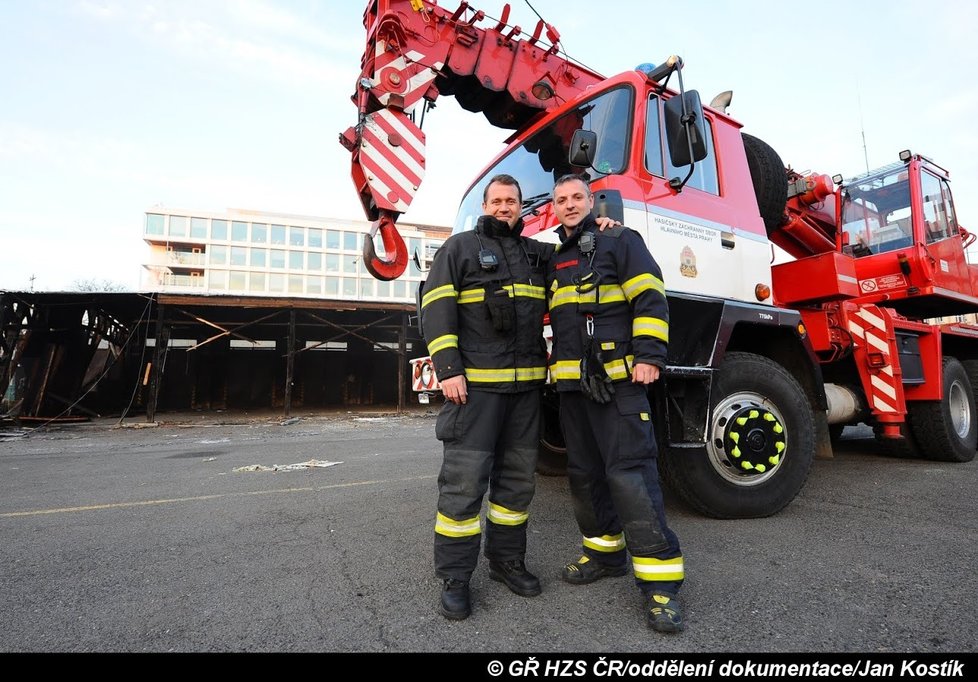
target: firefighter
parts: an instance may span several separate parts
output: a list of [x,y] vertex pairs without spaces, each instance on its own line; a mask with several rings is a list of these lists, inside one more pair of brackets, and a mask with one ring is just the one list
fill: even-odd
[[576,586],[627,573],[627,548],[637,584],[644,595],[647,625],[660,632],[678,632],[684,625],[676,596],[684,577],[683,559],[676,534],[667,525],[657,470],[648,385],[657,380],[665,364],[668,335],[668,309],[659,268],[638,233],[621,226],[598,233],[591,212],[595,201],[584,178],[572,174],[557,180],[552,201],[560,226],[556,229],[561,242],[548,268],[547,284],[550,319],[554,335],[550,371],[560,396],[560,418],[567,448],[569,478],[575,516],[583,536],[583,556],[563,568],[561,579]]
[[436,437],[444,443],[444,459],[438,481],[439,489],[434,546],[436,576],[443,580],[440,612],[449,619],[465,619],[470,613],[469,579],[477,564],[481,535],[480,512],[487,487],[489,494],[485,550],[491,578],[501,582],[518,595],[532,598],[541,592],[540,581],[524,566],[528,510],[534,491],[534,477],[540,428],[540,391],[546,380],[546,348],[541,329],[546,306],[544,283],[546,263],[554,247],[522,237],[521,192],[517,181],[509,175],[496,175],[484,189],[483,213],[474,230],[451,236],[437,253],[422,292],[422,328],[446,401],[436,421]]

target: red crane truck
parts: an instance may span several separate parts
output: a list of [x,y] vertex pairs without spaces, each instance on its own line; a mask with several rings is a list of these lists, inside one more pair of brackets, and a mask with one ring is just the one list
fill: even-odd
[[[451,10],[425,0],[371,0],[363,16],[368,38],[355,95],[359,121],[339,137],[352,154],[352,176],[374,230],[364,243],[365,264],[376,277],[392,280],[403,272],[409,258],[395,221],[408,207],[424,175],[424,135],[417,123],[440,95],[453,95],[464,109],[483,113],[494,126],[515,130],[502,151],[463,196],[453,230],[471,229],[481,212],[482,190],[492,175],[509,172],[523,188],[525,233],[555,241],[550,194],[555,179],[568,172],[587,173],[599,213],[614,217],[644,236],[663,270],[670,308],[669,364],[652,394],[663,477],[689,505],[707,515],[720,518],[760,517],[778,512],[800,492],[816,455],[831,455],[831,436],[848,423],[872,422],[879,439],[894,453],[948,461],[972,460],[978,435],[974,387],[978,387],[978,328],[962,324],[928,324],[924,319],[978,310],[978,280],[963,251],[972,238],[955,220],[946,171],[921,156],[902,153],[898,164],[845,182],[786,169],[776,152],[725,113],[729,92],[703,106],[695,90],[686,91],[679,57],[605,78],[562,54],[557,30],[541,18],[530,35],[509,24],[508,4],[497,21],[463,2]],[[540,470],[560,469],[563,447],[552,402],[547,402]],[[415,361],[416,390],[438,387],[430,366]],[[773,242],[795,259],[773,266]]]

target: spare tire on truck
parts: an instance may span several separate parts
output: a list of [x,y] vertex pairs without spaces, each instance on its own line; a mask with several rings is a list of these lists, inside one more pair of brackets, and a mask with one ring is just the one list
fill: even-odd
[[746,156],[760,215],[764,221],[768,236],[778,229],[784,221],[788,183],[784,165],[778,153],[765,142],[748,134],[742,133]]

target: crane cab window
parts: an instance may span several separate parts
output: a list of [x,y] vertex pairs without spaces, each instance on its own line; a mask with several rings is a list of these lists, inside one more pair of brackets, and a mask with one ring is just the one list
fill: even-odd
[[922,205],[923,219],[925,228],[926,242],[931,243],[957,235],[959,231],[954,215],[949,189],[946,182],[923,170],[921,174]]
[[[689,166],[677,167],[672,165],[668,153],[663,144],[665,137],[662,127],[661,100],[654,94],[649,97],[646,116],[645,168],[653,175],[666,178],[683,177],[689,172]],[[719,196],[719,188],[717,168],[713,139],[712,122],[707,117],[705,121],[707,149],[707,157],[696,163],[693,174],[684,189],[693,188]]]

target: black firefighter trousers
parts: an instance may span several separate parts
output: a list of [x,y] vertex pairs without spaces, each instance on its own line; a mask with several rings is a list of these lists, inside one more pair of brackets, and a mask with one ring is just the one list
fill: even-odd
[[470,389],[466,404],[462,405],[446,402],[437,418],[436,437],[444,443],[444,458],[438,481],[439,493],[434,545],[435,574],[441,579],[450,578],[468,581],[477,564],[481,538],[479,515],[487,488],[489,493],[489,510],[487,514],[485,555],[491,560],[500,561],[522,560],[525,556],[528,509],[535,490],[535,472],[540,434],[540,389],[534,389],[517,393],[495,393]]
[[[560,392],[560,422],[567,447],[569,480],[576,520],[585,539],[583,551],[590,559],[611,566],[622,567],[626,561],[625,546],[611,552],[609,547],[599,551],[588,545],[587,539],[606,541],[624,536],[624,544],[633,558],[637,584],[643,592],[675,595],[682,583],[682,561],[678,537],[667,525],[657,468],[657,451],[652,428],[651,413],[646,387],[637,384],[616,381],[614,398],[609,404],[597,404],[578,391]],[[644,573],[640,579],[640,568],[651,563],[657,573]]]

